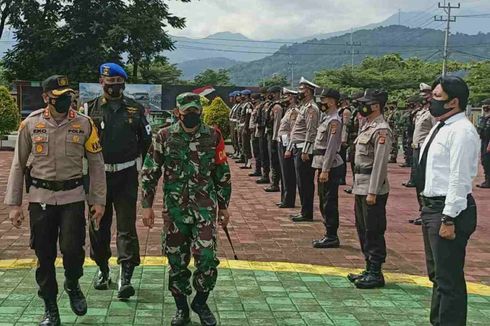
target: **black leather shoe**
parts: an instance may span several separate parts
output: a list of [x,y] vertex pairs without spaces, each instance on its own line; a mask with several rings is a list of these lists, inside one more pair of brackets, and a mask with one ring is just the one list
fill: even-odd
[[241,159],[239,159],[236,161],[235,162],[239,164],[242,163],[246,163],[246,161],[245,160],[240,158]]
[[348,194],[352,194],[353,189],[352,188],[351,188],[344,189],[344,193],[345,192]]
[[278,205],[279,208],[284,209],[290,209],[295,208],[295,205],[291,205],[283,203],[279,204],[281,205]]
[[316,248],[325,248],[323,249],[332,248],[339,248],[340,246],[340,242],[338,237],[325,237],[322,239],[313,241],[313,247]]
[[87,304],[86,299],[79,285],[78,281],[70,281],[66,280],[64,284],[64,288],[67,293],[69,297],[70,305],[73,312],[78,316],[84,316],[87,312]]
[[414,219],[412,223],[415,225],[422,225],[422,219],[423,218],[419,217],[415,219],[415,221]]
[[280,190],[279,186],[277,186],[271,185],[271,186],[264,189],[265,192],[280,192]]
[[57,326],[61,325],[61,322],[58,308],[57,304],[56,299],[44,299],[45,307],[45,313],[43,319],[39,324],[39,326]]
[[112,282],[110,275],[110,270],[107,266],[107,269],[104,268],[100,268],[97,275],[97,278],[94,283],[94,288],[98,290],[108,290],[110,285]]
[[296,213],[298,214],[292,214],[288,217],[291,219],[296,217],[300,217],[303,215],[300,213]]
[[134,266],[129,263],[122,263],[120,267],[120,273],[118,285],[118,292],[117,297],[122,300],[126,300],[135,295],[135,290],[131,283],[131,279],[134,271]]
[[401,184],[406,187],[411,188],[416,186],[414,182],[413,181],[409,181]]
[[268,184],[270,183],[270,179],[267,177],[262,177],[262,178],[257,180],[256,183],[259,184]]
[[313,216],[311,215],[300,215],[295,217],[294,218],[293,216],[292,221],[296,223],[303,222],[312,222],[313,220]]
[[380,288],[385,286],[385,282],[383,274],[381,270],[381,264],[377,264],[371,263],[368,271],[366,275],[361,278],[357,279],[354,283],[357,288],[362,289],[369,289]]
[[256,172],[250,173],[249,172],[248,176],[253,177],[262,177],[262,174],[260,172],[254,171]]
[[190,323],[191,321],[190,316],[189,309],[186,296],[179,296],[174,298],[176,304],[177,310],[171,322],[171,326],[184,326]]
[[369,268],[369,263],[370,262],[366,261],[366,265],[365,270],[359,273],[350,273],[347,275],[347,279],[351,282],[353,283],[357,280],[361,278],[362,278],[367,275]]
[[209,295],[209,293],[197,292],[196,296],[191,304],[191,308],[199,317],[202,326],[213,326],[217,325],[216,319],[206,302]]

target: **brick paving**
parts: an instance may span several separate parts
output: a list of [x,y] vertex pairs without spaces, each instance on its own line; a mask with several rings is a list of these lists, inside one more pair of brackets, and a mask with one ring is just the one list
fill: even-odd
[[[230,231],[239,260],[268,261],[279,261],[341,267],[361,267],[365,264],[360,253],[354,221],[353,197],[340,189],[340,228],[341,248],[332,250],[312,249],[311,240],[319,238],[323,235],[324,230],[316,199],[315,223],[293,224],[287,217],[298,210],[277,208],[275,204],[279,199],[279,193],[266,193],[260,185],[255,184],[255,179],[248,177],[249,170],[240,170],[235,163],[231,163],[232,167],[233,191],[230,209],[231,215]],[[407,220],[417,215],[418,208],[413,188],[405,188],[400,184],[408,179],[409,169],[400,167],[396,164],[390,164],[389,178],[392,188],[388,202],[388,229],[386,235],[388,254],[386,270],[396,272],[420,275],[425,275],[425,267],[423,245],[420,227],[409,224]],[[490,194],[490,190],[475,188],[474,196],[477,202],[479,219],[477,230],[470,240],[466,262],[466,272],[468,280],[490,285],[490,240],[488,236],[490,229],[490,202],[487,198]],[[13,228],[8,219],[8,207],[2,204],[13,152],[0,152],[0,225],[0,259],[7,259],[33,257],[34,253],[28,248],[29,230],[27,223],[19,230]],[[144,227],[138,219],[138,230],[142,255],[155,256],[161,255],[160,237],[163,222],[161,218],[151,231]],[[233,258],[233,254],[224,234],[220,231],[220,257]],[[162,197],[160,191],[155,208],[161,212]],[[481,172],[475,183],[482,182]],[[112,246],[115,253],[114,237]],[[350,175],[347,182],[351,182]]]
[[[293,272],[229,269],[225,266],[220,269],[218,285],[210,301],[212,309],[216,312],[221,325],[427,325],[430,289],[406,280],[396,280],[389,282],[386,288],[369,291],[356,290],[344,277],[337,275],[321,275]],[[297,211],[280,209],[275,206],[280,194],[267,194],[247,175],[249,170],[241,170],[232,162],[233,183],[234,187],[231,205],[232,222],[229,228],[240,260],[290,262],[349,268],[357,268],[363,265],[354,224],[352,196],[340,191],[341,222],[340,235],[342,243],[341,249],[319,250],[311,248],[311,240],[323,236],[320,212],[316,210],[314,223],[296,225],[289,221],[288,215]],[[142,266],[135,271],[134,285],[138,288],[137,297],[127,303],[116,300],[115,291],[94,291],[91,285],[96,269],[88,265],[81,281],[83,289],[88,296],[89,314],[78,318],[71,313],[66,295],[61,293],[59,303],[64,324],[88,324],[155,325],[168,324],[174,310],[174,305],[166,288],[166,267]],[[392,189],[388,203],[388,219],[387,244],[389,249],[386,271],[425,276],[424,254],[420,228],[406,222],[417,214],[417,204],[413,190],[400,185],[408,179],[409,170],[391,163],[389,172]],[[0,325],[35,325],[42,314],[42,303],[36,294],[33,268],[10,269],[3,266],[0,270]],[[490,191],[474,188],[479,212],[479,225],[468,246],[466,272],[468,281],[490,285],[490,241],[488,237],[490,201],[486,199]],[[19,230],[12,228],[8,219],[8,208],[0,203],[0,260],[35,257],[28,247],[29,233],[27,223]],[[138,220],[138,228],[142,256],[161,256],[160,235],[163,221],[159,220],[155,228],[148,231]],[[469,298],[469,325],[486,325],[490,315],[490,296],[472,294]],[[13,152],[0,152],[0,196],[2,202]],[[220,232],[220,257],[233,259],[233,254],[224,234]],[[156,210],[162,210],[161,192],[157,199]],[[62,280],[63,271],[58,268],[58,280]],[[112,270],[115,278],[118,271]],[[481,182],[480,176],[475,182]],[[195,326],[197,319],[193,316]]]

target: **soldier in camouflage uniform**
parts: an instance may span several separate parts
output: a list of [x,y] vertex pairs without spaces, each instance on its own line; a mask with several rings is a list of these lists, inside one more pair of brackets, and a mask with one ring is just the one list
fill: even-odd
[[389,163],[396,163],[398,154],[398,131],[399,127],[397,122],[398,122],[399,111],[397,107],[398,103],[395,101],[393,101],[388,103],[386,110],[384,114],[386,122],[388,122],[393,134],[393,138],[392,147],[389,158]]
[[[355,139],[357,138],[360,127],[360,121],[359,108],[360,104],[356,100],[364,96],[364,92],[359,93],[353,94],[352,99],[351,113],[349,121],[346,122],[347,139],[348,139],[347,146],[348,144],[346,159],[350,164],[352,173],[353,183],[355,180],[354,166],[355,148]],[[345,193],[352,194],[352,186],[351,188],[344,189]]]
[[255,167],[254,172],[250,173],[249,172],[249,176],[258,177],[262,176],[262,162],[260,152],[260,139],[257,133],[259,107],[261,102],[261,93],[255,93],[251,95],[253,108],[252,112],[250,117],[249,130],[251,137],[252,152],[255,162]]
[[403,127],[406,134],[404,139],[410,143],[408,144],[404,144],[404,148],[406,152],[406,161],[410,164],[411,170],[410,177],[407,182],[402,183],[403,186],[408,187],[415,187],[415,168],[416,164],[414,164],[413,135],[414,136],[416,118],[419,112],[423,109],[426,104],[423,97],[418,94],[411,97],[407,100],[408,111],[404,116],[404,120],[401,124]]
[[490,188],[490,99],[485,99],[482,104],[482,115],[480,118],[477,129],[481,139],[481,160],[484,170],[485,177],[485,181],[476,187],[483,188]]
[[210,292],[215,286],[217,278],[217,267],[219,263],[217,256],[217,233],[216,220],[218,216],[221,225],[225,228],[229,220],[228,207],[231,194],[231,183],[230,170],[226,160],[224,140],[219,130],[210,128],[199,121],[202,110],[199,97],[192,93],[183,93],[176,98],[180,116],[179,122],[158,132],[146,158],[142,172],[142,190],[143,224],[151,228],[154,224],[154,212],[152,208],[158,183],[163,172],[164,178],[164,198],[168,211],[168,226],[165,236],[166,240],[165,251],[169,261],[169,288],[176,302],[177,312],[170,325],[185,325],[190,322],[187,298],[192,292],[190,281],[191,272],[188,268],[191,256],[191,249],[194,257],[196,269],[193,276],[193,285],[197,293],[191,305],[192,310],[198,314],[202,325],[216,325],[216,320],[206,302]]
[[257,124],[256,135],[259,139],[259,150],[261,158],[262,164],[262,177],[255,182],[258,184],[270,184],[270,179],[269,175],[270,173],[270,161],[268,147],[267,145],[266,126],[267,109],[271,104],[272,98],[272,94],[267,94],[267,88],[262,88],[261,93],[265,99],[259,106],[257,114]]

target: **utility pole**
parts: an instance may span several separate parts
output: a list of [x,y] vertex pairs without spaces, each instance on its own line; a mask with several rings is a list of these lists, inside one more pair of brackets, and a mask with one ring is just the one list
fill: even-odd
[[291,88],[294,89],[294,67],[295,63],[294,63],[292,55],[289,55],[290,62],[289,60],[288,65],[290,66],[291,74]]
[[353,39],[353,29],[351,29],[350,38],[350,42],[347,42],[346,45],[351,47],[350,53],[351,57],[351,70],[355,69],[354,68],[354,58],[355,54],[357,54],[358,54],[358,50],[357,53],[356,53],[355,48],[356,47],[360,47],[362,43],[358,42],[354,42]]
[[450,30],[450,22],[456,22],[456,17],[451,15],[451,9],[460,9],[460,3],[456,6],[451,6],[451,4],[449,1],[446,6],[446,1],[444,1],[444,4],[438,3],[438,7],[446,12],[447,16],[446,17],[440,16],[434,16],[435,21],[443,22],[447,22],[445,33],[444,46],[443,57],[443,61],[442,76],[445,76],[447,71],[447,63],[449,55],[448,49],[448,45]]
[[400,27],[401,23],[401,9],[399,9],[398,12],[398,24]]

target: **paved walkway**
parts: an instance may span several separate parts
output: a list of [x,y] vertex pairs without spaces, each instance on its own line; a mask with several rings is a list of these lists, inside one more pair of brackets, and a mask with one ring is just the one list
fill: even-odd
[[[341,224],[340,233],[342,247],[334,250],[320,250],[311,248],[311,240],[323,236],[320,212],[316,210],[314,223],[296,225],[289,221],[288,215],[297,211],[279,209],[274,206],[280,195],[266,193],[247,175],[249,171],[240,170],[233,162],[233,193],[231,206],[232,220],[230,230],[239,259],[244,262],[224,261],[220,270],[219,284],[213,300],[221,319],[221,325],[360,325],[427,325],[429,290],[426,278],[421,229],[406,222],[418,213],[414,191],[400,185],[408,179],[409,169],[400,168],[395,164],[390,165],[390,181],[392,188],[388,202],[388,230],[386,235],[388,248],[388,260],[385,267],[387,272],[393,274],[386,289],[371,291],[360,291],[353,288],[343,277],[346,271],[363,266],[354,224],[353,197],[340,190]],[[32,267],[33,260],[15,262],[16,259],[34,258],[34,253],[28,248],[29,230],[26,225],[20,230],[12,228],[8,219],[8,208],[0,203],[0,324],[34,324],[42,313],[41,302],[35,296],[35,285]],[[89,286],[95,272],[94,267],[87,267],[83,286],[88,292],[91,309],[88,316],[75,320],[69,311],[65,295],[60,298],[66,322],[86,323],[159,324],[170,317],[174,309],[164,285],[165,272],[163,268],[147,265],[137,270],[140,291],[137,299],[125,304],[112,299],[114,292],[97,292]],[[466,273],[472,291],[469,314],[470,324],[486,324],[490,314],[490,260],[489,216],[490,210],[489,190],[476,189],[474,194],[479,210],[479,225],[468,246]],[[160,231],[163,223],[160,219],[154,229],[148,231],[138,220],[138,228],[142,255],[149,257],[161,256]],[[0,152],[0,197],[2,201],[12,157],[12,152]],[[221,231],[219,257],[233,259],[233,255],[224,235]],[[309,264],[301,265],[275,265],[268,262],[283,262]],[[162,209],[161,193],[157,200],[156,210]]]

